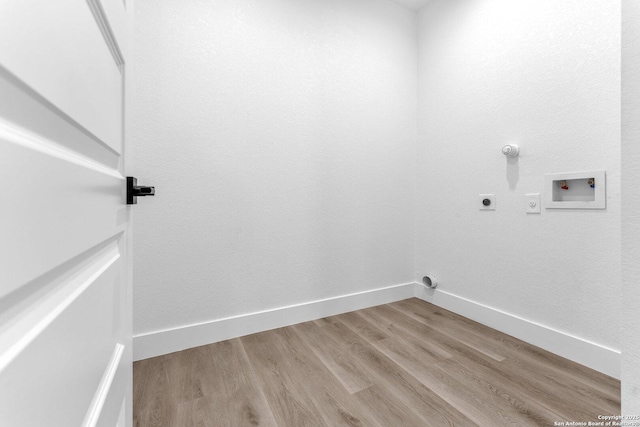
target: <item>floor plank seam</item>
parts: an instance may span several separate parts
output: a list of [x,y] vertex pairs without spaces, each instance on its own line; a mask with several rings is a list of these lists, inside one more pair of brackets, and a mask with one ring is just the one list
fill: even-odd
[[531,426],[552,425],[556,421],[597,421],[597,415],[620,415],[619,381],[418,299],[409,299],[241,337],[134,363],[134,425],[139,427],[164,426],[232,427],[243,426],[299,427],[312,426],[454,426],[495,426],[508,425]]

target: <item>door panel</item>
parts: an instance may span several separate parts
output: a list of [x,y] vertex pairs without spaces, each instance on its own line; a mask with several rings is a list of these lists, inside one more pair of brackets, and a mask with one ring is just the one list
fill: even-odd
[[65,148],[75,154],[94,161],[112,169],[117,169],[122,155],[111,148],[86,130],[82,126],[15,77],[0,67],[0,99],[12,100],[9,102],[0,102],[0,117],[3,123],[9,123],[23,129],[27,129],[32,133],[47,139],[47,143]]
[[[87,390],[98,391],[98,386],[114,352],[122,346],[118,342],[117,331],[119,313],[117,308],[119,272],[121,265],[120,255],[115,241],[105,256],[100,258],[82,274],[74,277],[39,304],[31,305],[30,312],[40,312],[39,320],[23,335],[13,340],[13,346],[4,352],[0,364],[2,371],[2,386],[0,390],[0,403],[8,409],[20,407],[25,401],[37,408],[46,407],[47,411],[10,411],[0,418],[6,426],[56,425],[65,426],[80,426],[96,392],[88,394]],[[25,385],[25,372],[33,379]],[[61,390],[61,378],[68,386]],[[58,304],[51,304],[49,300],[59,300]]]
[[0,2],[0,204],[0,416],[0,426],[130,426],[131,383],[130,208],[125,205],[124,150],[124,90],[132,9],[121,0],[12,0]]
[[2,189],[3,196],[10,200],[24,200],[3,213],[5,224],[13,224],[3,230],[3,240],[12,241],[14,245],[3,245],[0,257],[6,264],[0,273],[3,285],[0,291],[0,297],[82,252],[122,231],[124,220],[118,225],[118,211],[127,209],[123,204],[124,179],[118,171],[84,159],[65,149],[16,126],[0,123],[0,148],[3,157],[12,159],[11,163],[3,167],[2,174],[11,184]]
[[[65,113],[72,117],[92,134],[118,152],[122,152],[122,98],[123,76],[121,68],[123,58],[113,53],[120,51],[117,40],[103,23],[109,22],[105,15],[98,15],[100,22],[95,19],[94,13],[100,13],[89,6],[102,3],[71,0],[0,1],[0,16],[12,18],[2,20],[0,27],[0,51],[2,55],[4,68]],[[105,1],[114,5],[118,0]]]

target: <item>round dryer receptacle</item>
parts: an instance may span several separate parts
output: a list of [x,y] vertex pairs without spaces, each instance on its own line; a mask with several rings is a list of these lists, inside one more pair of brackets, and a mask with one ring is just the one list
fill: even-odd
[[433,289],[437,287],[437,282],[435,277],[433,276],[424,276],[422,280],[423,284],[428,288]]

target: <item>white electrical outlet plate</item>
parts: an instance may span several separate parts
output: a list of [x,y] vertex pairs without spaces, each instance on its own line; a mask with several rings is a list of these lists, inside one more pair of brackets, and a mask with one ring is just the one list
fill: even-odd
[[538,193],[526,193],[525,196],[525,210],[527,214],[541,214],[541,209],[540,194]]
[[480,210],[495,210],[496,208],[496,199],[495,194],[479,194],[478,205]]

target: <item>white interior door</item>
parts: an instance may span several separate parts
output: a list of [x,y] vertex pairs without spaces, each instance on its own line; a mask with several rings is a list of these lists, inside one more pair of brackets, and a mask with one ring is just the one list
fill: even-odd
[[132,0],[0,0],[0,427],[130,426],[131,379],[130,212],[125,203],[124,154],[124,89]]

